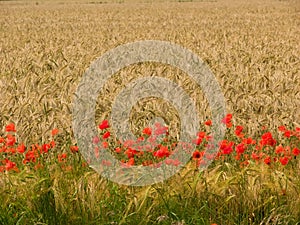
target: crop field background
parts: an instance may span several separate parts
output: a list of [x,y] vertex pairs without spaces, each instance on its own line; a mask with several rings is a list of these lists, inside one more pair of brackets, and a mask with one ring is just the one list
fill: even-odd
[[[75,92],[81,78],[92,62],[106,52],[122,44],[144,40],[160,40],[175,43],[191,50],[207,63],[216,78],[225,97],[227,112],[233,114],[233,124],[243,126],[245,133],[258,140],[263,128],[278,134],[278,126],[283,125],[292,130],[300,126],[300,1],[279,1],[275,0],[259,1],[198,1],[194,2],[158,1],[96,1],[73,0],[37,1],[0,1],[0,138],[5,136],[4,127],[9,123],[14,123],[17,129],[17,138],[27,146],[44,143],[51,139],[51,130],[58,128],[60,133],[55,137],[57,144],[54,150],[60,153],[76,143],[72,129],[72,104]],[[245,169],[235,168],[233,161],[213,164],[211,168],[200,175],[190,168],[163,184],[140,188],[119,186],[102,178],[90,168],[80,166],[85,163],[79,154],[74,154],[70,160],[73,172],[53,166],[50,161],[57,156],[55,152],[52,157],[43,159],[46,165],[44,170],[36,172],[33,168],[22,167],[21,172],[1,173],[0,182],[1,207],[0,224],[71,224],[255,224],[300,224],[300,166],[299,157],[285,167],[252,164]],[[142,63],[126,67],[109,79],[100,93],[97,101],[95,126],[108,117],[114,99],[120,90],[137,77],[161,76],[172,80],[181,85],[196,103],[200,121],[207,121],[211,116],[209,105],[200,87],[178,68],[157,63]],[[159,99],[150,98],[139,102],[133,109],[131,115],[132,130],[138,135],[154,116],[164,117],[174,137],[180,122],[175,109],[168,103]],[[300,149],[299,141],[296,137],[295,142],[289,141],[283,143]],[[3,153],[1,160],[11,156]]]

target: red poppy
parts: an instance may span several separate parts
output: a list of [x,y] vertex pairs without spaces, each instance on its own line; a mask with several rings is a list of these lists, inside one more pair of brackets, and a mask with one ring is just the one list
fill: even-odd
[[55,141],[51,140],[53,141],[50,141],[51,148],[54,148],[56,144],[55,145]]
[[142,133],[149,136],[152,134],[152,129],[148,127],[147,127],[145,128],[144,128]]
[[276,144],[276,140],[274,139],[273,138],[271,132],[267,132],[263,134],[261,138],[260,144],[262,145],[260,146],[267,146],[265,145],[274,146]]
[[197,150],[193,152],[193,157],[192,155],[193,159],[195,159],[196,160],[201,158],[202,157],[204,152],[203,153]]
[[5,164],[5,170],[8,171],[13,170],[17,171],[16,163],[13,162],[7,159],[4,160]]
[[268,165],[272,164],[271,163],[271,158],[272,157],[268,156],[264,159],[264,163]]
[[102,139],[106,139],[110,137],[110,132],[108,131],[104,133],[102,137],[104,138]]
[[212,125],[212,121],[211,120],[207,120],[206,122],[205,120],[205,125],[210,126]]
[[67,157],[67,154],[65,153],[61,153],[63,154],[59,154],[58,157],[58,161],[60,162],[64,162]]
[[200,138],[204,138],[206,134],[205,132],[201,131],[197,133],[197,136]]
[[141,142],[145,140],[144,137],[141,136],[137,138],[137,142]]
[[16,149],[14,148],[8,148],[7,151],[8,153],[15,154],[16,153]]
[[233,114],[228,114],[224,117],[226,118],[223,118],[222,123],[224,123],[228,129],[229,128],[232,127],[232,121],[231,123],[232,115]]
[[279,160],[282,165],[287,165],[289,161],[289,158],[285,156],[286,157],[281,157]]
[[103,130],[110,127],[109,126],[108,120],[104,120],[100,123],[102,124],[99,124],[99,129]]
[[286,127],[282,125],[283,126],[279,126],[278,129],[278,130],[282,132],[286,131]]
[[70,146],[70,149],[72,153],[74,153],[78,152],[79,148],[80,147],[73,145],[75,146]]
[[5,131],[8,132],[16,132],[15,125],[12,123],[8,124],[5,128]]
[[241,167],[249,165],[249,160],[246,160],[242,162],[240,164]]
[[55,130],[54,128],[51,132],[51,135],[54,136],[58,134],[59,132],[59,130],[55,128]]
[[284,133],[284,136],[288,138],[291,137],[291,131],[290,130],[286,130]]
[[283,146],[281,145],[277,146],[276,145],[275,152],[276,154],[280,154],[284,153],[285,150]]
[[300,155],[300,149],[299,149],[295,147],[292,151],[292,153],[295,157],[296,156]]
[[258,154],[254,152],[252,152],[251,157],[252,159],[257,161],[260,160],[263,154],[261,153]]
[[242,143],[249,145],[252,144],[256,144],[256,141],[254,140],[250,137],[248,138],[244,138],[242,141]]
[[199,145],[202,143],[203,138],[198,137],[198,138],[192,141],[194,144]]
[[237,153],[239,154],[243,154],[245,152],[246,148],[245,144],[243,143],[241,143],[237,145],[236,148],[235,147]]
[[108,142],[104,141],[103,143],[102,141],[102,147],[104,148],[108,148],[109,145]]
[[128,158],[131,158],[135,156],[133,155],[135,155],[139,152],[131,148],[128,148],[124,153],[126,154]]
[[171,154],[170,153],[168,149],[168,147],[164,146],[160,146],[160,149],[152,154],[155,155],[153,156],[160,158],[167,157]]
[[244,135],[242,132],[244,128],[241,126],[237,126],[235,130],[235,133],[237,137],[243,137]]
[[130,166],[134,165],[135,161],[134,158],[130,158],[126,164],[129,166]]
[[16,139],[15,136],[8,134],[6,138],[6,145],[8,146],[12,146],[16,143]]
[[43,153],[47,153],[50,148],[51,148],[50,144],[43,144],[42,147],[42,151]]
[[36,162],[36,158],[38,157],[36,152],[33,150],[28,151],[25,155],[25,159],[23,161],[24,165],[25,164],[29,162]]
[[16,148],[17,152],[21,154],[25,152],[26,148],[24,144],[23,143]]
[[230,142],[226,140],[222,140],[224,141],[221,141],[220,146],[220,150],[222,154],[226,154],[226,155],[230,154],[233,150],[234,141],[233,143],[232,141]]
[[142,165],[145,166],[150,166],[154,163],[150,160],[145,160],[147,161],[143,161]]
[[115,150],[116,153],[121,153],[121,148],[120,147],[116,147]]

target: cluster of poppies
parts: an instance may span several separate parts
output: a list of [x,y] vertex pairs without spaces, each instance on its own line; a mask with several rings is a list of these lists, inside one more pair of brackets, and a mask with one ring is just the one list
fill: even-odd
[[[191,155],[191,160],[195,162],[199,166],[206,163],[207,159],[224,160],[235,160],[241,166],[247,166],[251,161],[257,163],[263,163],[269,165],[278,163],[284,166],[300,157],[300,127],[289,129],[285,126],[278,127],[278,132],[275,139],[273,134],[265,128],[256,140],[246,135],[243,126],[233,126],[232,118],[232,114],[227,114],[222,121],[226,126],[226,139],[221,140],[218,144],[216,152],[209,153],[213,139],[209,131],[213,121],[208,120],[203,123],[204,131],[199,131],[195,136],[191,143],[181,143],[172,139],[169,135],[169,128],[158,123],[153,127],[147,127],[142,130],[142,135],[135,140],[127,140],[123,141],[114,139],[111,134],[108,120],[103,120],[99,125],[99,135],[93,138],[92,142],[96,145],[94,152],[96,159],[100,156],[102,150],[110,151],[125,166],[139,165],[144,166],[160,166],[162,162],[168,165],[178,166],[182,163],[181,159],[172,157],[178,153],[178,149],[185,151]],[[6,136],[0,138],[0,172],[11,171],[19,172],[20,164],[23,166],[29,165],[36,169],[43,168],[40,158],[46,156],[50,151],[55,153],[55,149],[56,145],[55,136],[59,133],[59,129],[53,129],[51,133],[52,138],[48,143],[40,144],[33,144],[29,146],[17,142],[15,125],[11,123],[5,127]],[[59,151],[56,155],[55,161],[63,165],[67,161],[70,154],[79,152],[78,146],[72,145],[67,150]],[[110,162],[104,161],[104,165],[110,165]],[[66,169],[70,170],[73,168],[69,165]]]
[[[21,167],[28,166],[32,167],[37,170],[38,169],[43,168],[42,159],[45,159],[50,151],[55,151],[56,144],[55,137],[59,132],[58,128],[51,131],[52,140],[47,143],[41,144],[32,144],[29,146],[25,146],[25,144],[21,142],[22,143],[17,143],[16,133],[16,129],[14,123],[10,123],[5,127],[6,137],[0,137],[0,155],[1,159],[0,168],[0,172],[11,171],[19,172],[20,165]],[[58,163],[64,163],[67,157],[67,153],[66,152],[58,154],[56,154]],[[70,152],[74,153],[78,152],[78,147],[75,145],[70,146]]]

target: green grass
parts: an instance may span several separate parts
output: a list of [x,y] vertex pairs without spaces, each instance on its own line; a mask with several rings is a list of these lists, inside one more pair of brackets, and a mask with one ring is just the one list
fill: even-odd
[[[59,134],[52,139],[57,139],[55,147],[37,157],[36,162],[22,163],[23,155],[17,153],[13,154],[2,152],[2,157],[16,161],[19,171],[9,170],[0,173],[0,183],[1,187],[0,198],[0,224],[7,224],[214,224],[299,224],[300,218],[300,169],[299,155],[291,157],[287,165],[282,165],[278,162],[272,162],[268,165],[262,160],[258,161],[250,159],[247,166],[240,166],[241,161],[234,158],[234,152],[228,155],[221,155],[204,171],[200,171],[196,164],[198,159],[192,159],[181,172],[162,183],[154,184],[150,186],[138,187],[119,185],[104,178],[88,167],[79,153],[71,153],[68,146],[62,147],[59,142],[65,141]],[[291,138],[277,138],[277,144],[299,145],[299,139],[295,136]],[[234,140],[238,144],[237,137],[232,134],[233,128],[229,128],[226,136],[228,140]],[[67,154],[67,158],[63,161],[59,161],[58,156],[63,152]],[[267,150],[262,150],[275,157],[274,148]],[[37,164],[43,166],[35,168]]]

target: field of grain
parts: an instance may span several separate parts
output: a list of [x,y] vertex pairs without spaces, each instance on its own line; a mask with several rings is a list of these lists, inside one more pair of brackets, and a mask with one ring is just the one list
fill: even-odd
[[[82,75],[93,61],[107,51],[119,45],[140,40],[158,40],[169,41],[190,49],[207,63],[216,77],[225,97],[228,111],[234,113],[238,123],[245,124],[251,129],[261,125],[268,125],[273,128],[279,124],[299,123],[300,88],[299,33],[299,6],[289,1],[240,2],[220,1],[212,2],[156,3],[98,4],[90,2],[32,2],[1,2],[1,47],[0,51],[1,57],[1,112],[0,127],[8,121],[14,121],[19,128],[24,138],[33,140],[49,131],[53,127],[62,127],[67,133],[71,132],[71,107],[73,96]],[[106,92],[100,95],[97,115],[108,111],[112,97],[132,78],[138,76],[147,76],[154,73],[159,76],[174,77],[186,84],[188,79],[173,68],[162,65],[140,65],[126,69],[115,75],[115,79],[107,83]],[[196,95],[200,88],[193,86],[189,90],[197,102],[200,115],[205,119],[206,104],[205,99]]]
[[[205,61],[215,76],[225,97],[227,112],[233,114],[233,124],[243,126],[248,133],[257,139],[263,126],[275,133],[279,125],[286,125],[287,128],[300,127],[300,5],[298,1],[286,0],[248,1],[224,0],[186,2],[168,1],[114,1],[62,0],[50,1],[29,1],[0,1],[0,125],[1,129],[9,123],[14,123],[18,131],[18,137],[26,145],[46,142],[51,136],[51,130],[57,127],[60,131],[57,140],[61,148],[76,142],[73,136],[72,123],[72,106],[74,95],[81,78],[92,62],[106,52],[122,44],[145,40],[155,40],[168,41],[182,46],[192,51]],[[159,204],[158,210],[174,212],[177,203],[185,192],[174,188],[173,197],[163,203],[159,203],[163,193],[169,193],[169,189],[165,186],[140,190],[126,189],[100,179],[91,171],[84,168],[84,175],[78,170],[74,176],[77,180],[70,177],[62,184],[57,182],[65,178],[59,172],[49,169],[49,183],[45,187],[39,176],[33,178],[36,185],[25,193],[30,194],[37,190],[54,189],[53,196],[44,196],[43,203],[55,198],[56,210],[69,211],[64,205],[75,203],[72,216],[63,214],[56,221],[49,218],[55,214],[49,205],[44,210],[50,210],[49,217],[45,219],[38,213],[33,216],[36,220],[24,220],[19,205],[9,206],[18,209],[16,214],[22,224],[34,222],[38,224],[60,224],[66,222],[74,224],[80,224],[87,221],[104,224],[137,224],[141,221],[150,224],[184,224],[185,219],[178,214],[162,214],[154,220],[151,215]],[[190,218],[190,224],[209,224],[219,220],[218,224],[249,224],[296,224],[300,218],[299,199],[289,208],[294,210],[288,218],[283,213],[286,201],[275,210],[271,210],[274,198],[262,199],[255,178],[245,178],[257,169],[249,171],[244,170],[229,183],[222,183],[224,188],[217,188],[218,178],[232,175],[228,163],[223,175],[221,167],[216,167],[219,177],[205,181],[222,197],[230,192],[242,194],[243,201],[250,198],[257,199],[256,203],[234,201],[219,211],[230,214],[231,207],[234,213],[239,212],[239,207],[251,207],[238,220],[225,217],[212,216],[211,207],[219,206],[217,198],[203,194],[204,202],[212,204],[204,206],[206,219],[200,220]],[[96,110],[96,125],[109,116],[114,99],[126,84],[139,77],[154,76],[164,77],[176,82],[188,93],[195,102],[201,123],[211,117],[211,112],[207,101],[199,86],[178,68],[157,63],[141,63],[124,68],[107,81],[99,95]],[[132,110],[131,117],[132,129],[137,135],[154,116],[162,116],[170,127],[176,129],[180,123],[176,110],[166,101],[151,98],[142,100]],[[108,208],[104,217],[99,216],[95,210],[100,210],[97,200],[102,199],[101,190],[114,198],[114,203],[103,202]],[[277,174],[268,176],[269,170],[262,168],[267,173],[261,178],[261,187],[272,188],[269,183],[282,181]],[[249,195],[243,190],[237,188],[229,189],[230,185],[246,180],[255,186]],[[287,199],[291,200],[295,195],[299,194],[300,182],[292,178],[285,181],[294,188]],[[0,184],[7,181],[5,190],[16,191],[8,183],[22,184],[22,178],[2,178]],[[195,186],[187,204],[193,205],[192,200],[196,190],[208,188],[203,182],[202,186]],[[69,193],[57,192],[66,188],[71,184],[75,187]],[[1,199],[7,203],[14,198],[6,198],[2,191]],[[0,214],[0,222],[6,221],[8,214]],[[119,216],[112,210],[119,205],[125,206],[118,209]],[[32,210],[42,206],[33,204],[27,207]],[[24,210],[24,218],[30,218],[28,211]],[[291,177],[300,173],[295,172],[286,176]],[[293,168],[299,168],[299,159]],[[0,137],[6,132],[0,129]],[[183,211],[187,210],[186,206],[181,205]],[[260,219],[255,219],[258,210]],[[270,214],[263,216],[264,210]],[[11,225],[17,221],[12,218]],[[271,207],[263,210],[259,207]],[[80,211],[84,212],[80,220]],[[247,212],[254,214],[247,217]],[[228,197],[224,197],[228,201],[232,200]],[[101,195],[96,197],[86,195]]]

